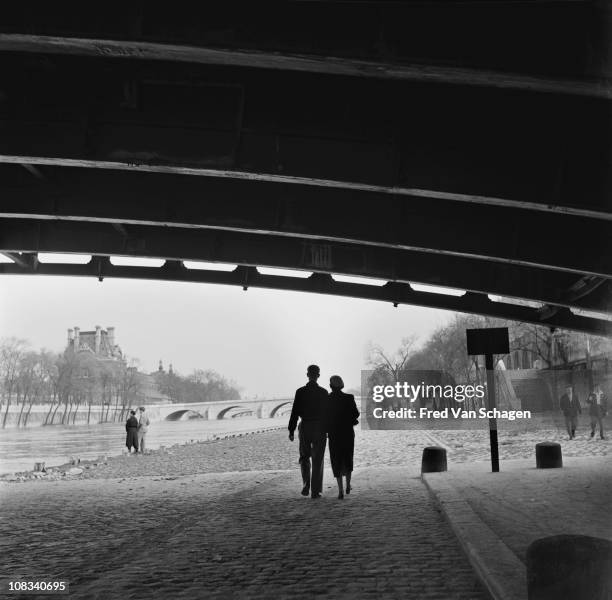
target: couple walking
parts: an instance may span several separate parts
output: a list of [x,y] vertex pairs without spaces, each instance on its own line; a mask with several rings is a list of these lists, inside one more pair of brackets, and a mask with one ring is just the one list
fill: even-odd
[[[592,388],[587,400],[589,407],[589,412],[591,429],[590,436],[593,439],[598,425],[601,439],[606,439],[604,431],[604,427],[603,420],[607,413],[607,398],[603,392],[601,386],[598,384]],[[578,415],[582,413],[581,405],[578,397],[574,390],[572,385],[567,385],[565,394],[560,399],[559,406],[564,415],[567,432],[570,440],[575,439],[576,430],[578,425]]]
[[[307,370],[308,383],[296,391],[288,427],[290,441],[294,441],[294,433],[300,419],[298,428],[299,450],[299,460],[303,482],[302,495],[307,496],[310,492],[312,499],[321,497],[323,478],[324,458],[327,440],[329,438],[330,457],[333,473],[338,485],[338,498],[343,500],[345,491],[348,495],[351,490],[351,476],[353,468],[354,434],[353,427],[358,424],[359,413],[353,395],[342,393],[344,384],[340,376],[335,375],[330,378],[330,393],[317,384],[321,372],[317,365],[310,365]],[[342,476],[346,478],[346,489],[343,488]]]
[[129,454],[134,447],[134,453],[138,453],[140,449],[141,454],[145,452],[145,446],[146,434],[151,421],[145,413],[145,407],[139,407],[137,417],[136,412],[132,409],[126,423],[126,444]]

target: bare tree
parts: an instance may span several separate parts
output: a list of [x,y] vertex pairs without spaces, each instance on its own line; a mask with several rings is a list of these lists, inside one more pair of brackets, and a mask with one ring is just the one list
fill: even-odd
[[36,363],[32,372],[33,378],[32,382],[28,408],[23,420],[23,426],[26,427],[34,404],[38,404],[44,402],[50,398],[53,392],[53,370],[55,359],[54,355],[42,349],[36,356]]
[[27,350],[28,343],[22,339],[18,339],[14,338],[5,339],[0,342],[0,382],[2,386],[2,404],[5,404],[5,409],[2,426],[5,429],[9,410],[18,382],[19,372],[21,361]]
[[405,368],[408,361],[414,353],[414,347],[418,338],[413,334],[402,339],[400,346],[394,353],[387,353],[380,345],[369,343],[366,349],[366,363],[371,370],[384,372],[391,376],[394,382],[400,381],[401,373]]
[[468,356],[466,345],[466,329],[473,328],[479,328],[497,325],[484,317],[473,315],[458,314],[448,323],[437,328],[423,345],[419,351],[415,353],[409,363],[409,368],[431,369],[438,370],[448,374],[455,380],[465,384],[481,383],[485,377],[477,357]]
[[91,406],[100,386],[100,363],[94,355],[88,352],[83,352],[76,355],[76,359],[77,367],[74,373],[73,380],[73,395],[75,396],[76,404],[75,412],[73,414],[73,425],[76,421],[76,416],[80,406],[86,401],[88,410],[87,423],[90,424],[91,414]]
[[[406,365],[410,369],[423,369],[439,371],[443,381],[448,384],[457,383],[472,385],[484,385],[486,381],[486,372],[479,356],[471,356],[467,355],[466,338],[466,329],[503,326],[505,322],[498,319],[468,314],[457,314],[449,322],[437,328],[424,343],[419,350],[415,352]],[[470,409],[476,409],[479,405],[479,399],[475,398],[465,400],[465,408]],[[445,406],[450,403],[442,398],[440,406]]]
[[21,407],[17,422],[17,428],[21,425],[22,419],[27,401],[35,394],[35,387],[37,383],[37,370],[39,366],[39,357],[37,353],[31,351],[24,354],[18,364],[17,377],[17,399],[21,398]]
[[142,382],[138,372],[138,360],[132,359],[129,364],[124,366],[122,370],[120,382],[120,394],[122,405],[121,413],[119,418],[122,420],[127,417],[127,412],[132,404],[140,398],[142,389]]
[[544,327],[529,323],[513,323],[510,327],[510,352],[526,351],[539,358],[546,367],[552,366],[553,353],[555,346],[555,336],[553,331],[549,328]]
[[45,356],[43,363],[43,368],[46,374],[45,377],[48,387],[49,409],[44,420],[43,425],[47,425],[52,423],[52,415],[54,416],[57,409],[56,403],[58,402],[59,382],[59,366],[60,356],[53,353],[47,353],[43,352]]
[[[61,419],[61,424],[68,424],[69,422],[75,400],[75,381],[79,376],[79,364],[77,354],[71,350],[67,350],[58,362],[58,401],[64,408]],[[54,422],[55,412],[53,413],[52,423]]]
[[111,364],[104,364],[100,366],[99,375],[100,394],[102,405],[102,412],[100,416],[100,422],[108,422],[110,409],[113,395],[113,391],[116,385],[116,368]]
[[59,408],[64,405],[65,409],[62,418],[62,423],[64,423],[64,418],[67,408],[71,384],[71,373],[74,366],[73,359],[73,352],[71,351],[58,356],[56,360],[56,367],[55,390],[56,404],[48,424],[54,425],[56,415]]

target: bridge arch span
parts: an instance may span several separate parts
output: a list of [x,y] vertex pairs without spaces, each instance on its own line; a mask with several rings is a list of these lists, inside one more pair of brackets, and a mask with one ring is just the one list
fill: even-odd
[[216,419],[220,420],[224,419],[227,414],[231,411],[235,409],[240,409],[244,412],[254,414],[253,410],[247,407],[239,405],[234,405],[225,407],[217,413]]
[[196,415],[200,418],[206,418],[206,415],[201,412],[197,410],[189,409],[182,409],[168,414],[165,418],[166,421],[177,421],[181,419],[185,415],[188,413],[193,413],[191,414]]
[[281,409],[288,408],[292,403],[292,401],[287,400],[289,401],[284,401],[274,406],[270,411],[269,416],[270,418],[274,418],[278,414]]

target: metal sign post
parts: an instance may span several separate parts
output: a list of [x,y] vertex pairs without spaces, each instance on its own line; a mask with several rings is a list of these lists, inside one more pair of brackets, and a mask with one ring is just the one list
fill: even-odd
[[[488,410],[496,409],[494,365],[493,358],[494,354],[509,354],[509,343],[508,328],[489,328],[487,329],[466,329],[467,355],[484,355],[487,378],[487,398]],[[497,418],[489,418],[490,444],[492,472],[499,472],[499,457],[497,423]]]
[[[487,389],[488,409],[492,410],[496,408],[495,387],[494,367],[493,360],[493,354],[485,354],[485,364],[487,379]],[[489,418],[490,445],[492,472],[499,472],[499,454],[498,443],[497,418]]]

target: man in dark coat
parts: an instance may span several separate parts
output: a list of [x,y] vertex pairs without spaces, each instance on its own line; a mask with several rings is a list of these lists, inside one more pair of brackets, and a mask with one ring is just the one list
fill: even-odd
[[565,422],[569,437],[570,440],[575,438],[575,433],[577,426],[577,415],[581,413],[581,408],[579,400],[573,390],[573,386],[570,385],[566,387],[566,392],[560,399],[560,409],[563,413],[565,418]]
[[307,496],[310,492],[312,498],[319,498],[322,492],[324,460],[326,445],[326,434],[323,421],[325,406],[328,395],[327,391],[318,385],[317,381],[320,375],[320,368],[316,365],[310,365],[307,370],[308,383],[296,391],[288,427],[290,441],[294,441],[294,434],[299,418],[300,422],[298,427],[299,445],[299,460],[303,482],[302,495]]
[[601,439],[605,439],[603,424],[603,419],[606,415],[607,411],[607,399],[599,385],[596,385],[587,400],[589,407],[589,413],[591,424],[591,433],[590,438],[594,437],[597,424],[599,424],[600,434]]

